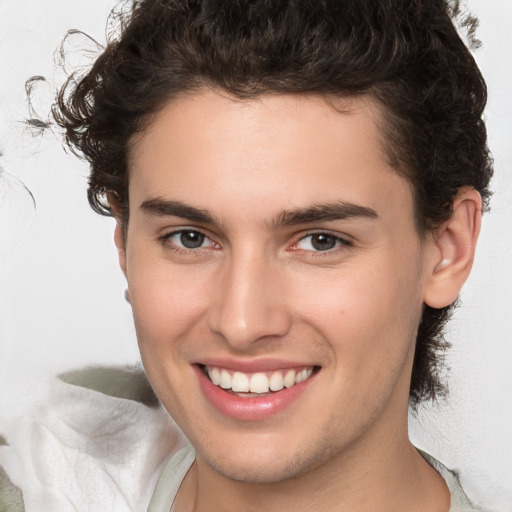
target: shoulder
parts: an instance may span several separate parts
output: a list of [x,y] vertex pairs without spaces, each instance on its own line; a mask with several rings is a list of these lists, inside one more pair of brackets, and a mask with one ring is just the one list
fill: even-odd
[[52,384],[48,402],[40,405],[24,417],[11,419],[4,434],[6,441],[0,448],[1,486],[0,510],[23,511],[23,501],[28,510],[40,511],[43,502],[44,510],[68,510],[72,499],[73,510],[92,511],[101,509],[101,503],[112,503],[110,510],[122,512],[145,509],[162,468],[170,456],[182,447],[186,442],[179,430],[159,404],[142,370],[135,368],[89,368],[63,375]]
[[490,512],[473,504],[469,499],[463,489],[457,471],[450,470],[439,461],[427,453],[420,450],[418,450],[423,457],[444,479],[450,491],[451,497],[451,503],[450,512]]
[[152,497],[148,507],[148,512],[167,512],[171,509],[179,489],[185,477],[195,460],[195,449],[189,444],[183,448],[171,458],[160,475]]

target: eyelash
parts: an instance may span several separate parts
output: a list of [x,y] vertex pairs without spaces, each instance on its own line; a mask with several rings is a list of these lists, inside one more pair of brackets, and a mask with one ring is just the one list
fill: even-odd
[[[212,247],[216,248],[220,245],[215,242],[206,234],[199,230],[183,228],[163,235],[159,239],[160,243],[164,246],[179,254],[188,254]],[[330,255],[340,248],[349,248],[354,244],[348,240],[327,231],[315,231],[302,236],[292,245],[291,250],[296,251],[307,251],[314,257],[322,257]],[[175,236],[184,234],[185,233],[193,233],[202,237],[206,240],[210,240],[210,245],[206,247],[188,248],[178,246],[170,240]],[[324,236],[333,239],[336,245],[330,249],[321,250],[301,249],[298,245],[305,240],[316,235],[317,236]]]
[[[303,236],[293,244],[292,249],[299,251],[301,250],[310,252],[313,257],[323,257],[330,256],[338,250],[342,249],[346,249],[352,246],[354,244],[345,238],[343,238],[328,231],[314,231]],[[333,248],[322,250],[302,249],[296,246],[307,239],[315,236],[324,236],[333,240],[335,244]],[[311,246],[313,241],[310,241]]]
[[199,230],[190,228],[183,228],[181,229],[172,231],[172,232],[165,234],[159,238],[160,243],[167,248],[169,248],[174,251],[181,254],[189,254],[193,252],[196,252],[202,249],[205,249],[205,247],[190,248],[185,247],[181,247],[177,245],[173,242],[171,240],[174,236],[187,233],[193,233],[202,237],[206,240],[210,241],[210,247],[219,245],[213,241],[208,235]]

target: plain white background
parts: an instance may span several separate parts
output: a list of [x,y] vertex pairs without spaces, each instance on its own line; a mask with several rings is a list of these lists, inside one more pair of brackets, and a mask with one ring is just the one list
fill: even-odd
[[[130,309],[122,297],[125,286],[112,241],[113,220],[95,215],[88,207],[85,193],[87,166],[62,150],[60,137],[51,133],[35,138],[23,122],[29,114],[23,87],[28,76],[39,75],[49,78],[49,84],[36,90],[36,105],[44,117],[52,99],[52,87],[63,78],[52,57],[67,29],[78,28],[104,43],[105,23],[112,0],[0,0],[0,152],[0,201],[0,421],[23,413],[36,401],[45,399],[48,377],[62,371],[94,364],[132,364],[139,360]],[[448,355],[450,398],[443,404],[425,407],[411,422],[411,439],[452,468],[458,468],[468,495],[493,511],[512,512],[512,340],[510,333],[512,310],[512,76],[511,0],[471,0],[467,6],[482,22],[477,34],[484,46],[474,54],[489,85],[488,125],[489,143],[495,159],[494,194],[491,213],[485,216],[474,271],[462,294],[463,306],[456,313],[448,334],[453,346]],[[87,64],[78,57],[71,44],[71,65]],[[36,207],[23,184],[32,192]]]

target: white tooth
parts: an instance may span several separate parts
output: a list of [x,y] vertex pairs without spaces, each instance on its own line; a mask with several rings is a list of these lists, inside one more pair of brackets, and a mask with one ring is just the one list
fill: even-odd
[[285,387],[288,388],[292,387],[295,383],[295,371],[293,370],[289,370],[286,374],[283,381]]
[[305,381],[308,377],[308,371],[307,369],[303,369],[301,372],[302,378],[301,376],[302,381]]
[[295,379],[295,383],[297,384],[303,381],[303,376],[302,371],[300,371],[296,373]]
[[278,391],[282,390],[284,386],[283,377],[281,373],[279,372],[274,372],[271,376],[269,380],[269,386],[270,390],[274,391]]
[[313,371],[313,368],[309,368],[305,371],[307,372],[306,377],[307,378],[308,378],[312,375]]
[[229,372],[223,369],[220,374],[220,387],[224,389],[230,389],[232,386],[232,378]]
[[232,379],[232,390],[236,392],[249,392],[249,378],[244,373],[238,372],[234,372]]
[[255,393],[267,393],[269,390],[269,380],[267,376],[263,373],[256,373],[251,376],[250,380],[249,385],[250,392]]
[[218,368],[214,367],[208,370],[209,377],[213,384],[218,386],[220,383],[220,372]]

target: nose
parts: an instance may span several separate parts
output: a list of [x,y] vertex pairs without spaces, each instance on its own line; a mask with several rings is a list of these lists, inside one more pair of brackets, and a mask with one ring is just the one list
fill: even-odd
[[218,292],[214,301],[215,306],[210,313],[209,323],[211,330],[223,337],[226,342],[237,351],[247,351],[256,347],[255,343],[264,339],[268,340],[283,336],[289,332],[291,325],[291,317],[287,308],[286,281],[283,274],[284,269],[279,268],[279,263],[266,261],[264,258],[253,256],[234,258],[225,266],[218,280]]

